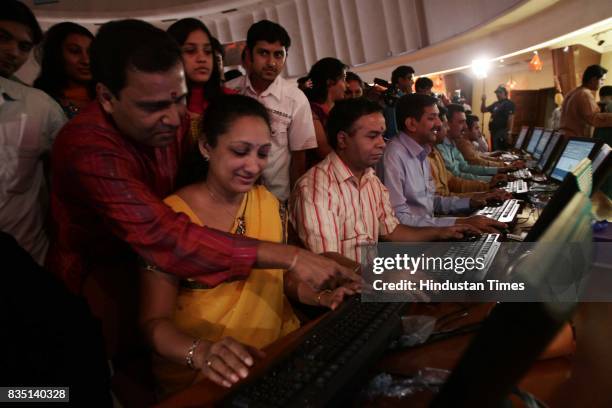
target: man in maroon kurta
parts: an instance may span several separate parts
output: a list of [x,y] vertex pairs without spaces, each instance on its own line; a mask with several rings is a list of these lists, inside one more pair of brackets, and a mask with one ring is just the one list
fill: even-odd
[[103,317],[108,342],[110,332],[122,331],[117,320],[124,320],[128,331],[135,329],[133,311],[137,293],[137,255],[149,266],[183,277],[193,277],[212,287],[226,280],[245,278],[253,266],[288,268],[302,280],[317,288],[351,272],[332,261],[293,247],[250,240],[192,224],[186,215],[175,213],[161,201],[175,190],[174,183],[181,157],[189,140],[184,131],[186,86],[179,47],[164,32],[142,21],[126,20],[104,24],[91,47],[92,72],[97,85],[97,100],[85,109],[60,131],[53,147],[51,208],[53,216],[51,246],[47,260],[47,267],[61,277],[71,290],[86,295],[96,315]]

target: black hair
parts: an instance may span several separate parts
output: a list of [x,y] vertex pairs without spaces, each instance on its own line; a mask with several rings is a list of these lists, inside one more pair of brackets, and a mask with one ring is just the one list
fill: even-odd
[[383,109],[379,104],[362,97],[358,98],[344,99],[337,102],[331,110],[328,117],[326,131],[329,145],[336,151],[338,143],[337,135],[341,131],[350,133],[355,122],[363,116],[375,113],[382,113]]
[[446,107],[443,104],[439,103],[438,102],[439,116],[440,120],[444,121],[443,120],[448,117],[446,116],[448,111]]
[[429,88],[433,88],[434,84],[432,80],[426,77],[420,77],[416,80],[415,85],[415,90],[423,90]]
[[0,8],[0,20],[16,22],[25,25],[31,30],[32,42],[35,45],[40,43],[43,37],[43,34],[40,26],[36,18],[28,6],[21,2],[16,0],[2,0],[2,5]]
[[270,43],[280,42],[280,43],[287,51],[291,44],[291,40],[286,30],[280,25],[274,22],[267,20],[261,20],[251,26],[247,33],[247,47],[251,52],[254,50],[255,44],[259,41],[264,41]]
[[225,81],[227,82],[239,77],[242,76],[242,72],[240,70],[236,69],[233,69],[228,71],[224,73]]
[[349,72],[346,72],[346,81],[356,81],[360,84],[358,85],[363,88],[364,84],[362,79],[355,73],[351,71],[347,71]]
[[475,115],[471,115],[471,114],[466,116],[466,121],[467,125],[470,130],[472,129],[475,123],[479,122],[479,117]]
[[[265,106],[255,99],[250,97],[237,94],[221,94],[210,102],[202,122],[202,132],[198,138],[203,139],[213,148],[218,144],[219,137],[227,132],[232,124],[238,119],[244,117],[254,117],[262,119],[270,129],[270,119],[269,114]],[[185,159],[181,162],[177,179],[177,186],[182,187],[200,181],[206,176],[208,168],[208,163],[202,158],[197,141],[191,147],[187,153]]]
[[[41,69],[39,75],[33,83],[34,87],[40,89],[55,98],[59,98],[63,96],[63,91],[68,84],[69,80],[65,68],[65,61],[63,55],[63,45],[69,35],[75,34],[87,37],[93,40],[94,36],[88,29],[78,24],[70,22],[63,22],[52,26],[45,34],[42,44],[42,57],[40,65]],[[92,80],[87,86],[89,97],[93,98],[95,94],[95,88]]]
[[582,81],[582,85],[586,84],[594,78],[600,79],[607,73],[607,69],[599,65],[591,65],[586,68],[583,74]]
[[[221,93],[221,74],[215,57],[218,52],[215,47],[215,40],[220,48],[220,43],[213,37],[206,25],[199,20],[194,18],[185,18],[179,20],[174,23],[167,29],[167,33],[177,42],[179,46],[182,46],[192,32],[199,30],[203,32],[208,36],[213,52],[212,71],[209,79],[204,86],[204,94],[207,100],[214,98]],[[190,81],[187,77],[188,85]]]
[[437,105],[437,99],[429,95],[419,94],[414,93],[402,96],[398,101],[396,105],[396,119],[399,130],[405,130],[405,122],[407,118],[411,117],[419,121],[420,121],[426,107]]
[[135,69],[149,73],[163,73],[181,63],[181,51],[175,40],[167,33],[149,23],[140,20],[128,19],[126,20],[112,21],[102,25],[92,43],[90,52],[91,60],[90,64],[94,82],[103,84],[117,97],[126,84],[127,69]]
[[341,61],[335,58],[327,57],[316,62],[311,68],[308,77],[312,82],[312,87],[306,91],[309,100],[313,102],[322,103],[326,101],[328,92],[328,81],[336,82],[344,79],[345,70],[349,67]]
[[599,97],[602,98],[608,96],[612,96],[612,86],[606,85],[607,86],[602,86],[599,91]]
[[448,111],[447,114],[447,118],[449,122],[452,120],[455,113],[465,113],[465,109],[463,105],[453,103],[446,106]]
[[225,50],[223,46],[217,38],[211,36],[210,39],[212,48],[216,54],[222,56],[220,57],[225,58]]
[[399,78],[402,78],[410,74],[414,74],[416,72],[415,71],[411,66],[407,66],[403,65],[404,66],[399,66],[395,69],[393,70],[391,78],[391,83],[395,86],[398,82]]
[[305,76],[298,78],[297,81],[298,86],[305,84],[309,79],[309,77],[308,76]]

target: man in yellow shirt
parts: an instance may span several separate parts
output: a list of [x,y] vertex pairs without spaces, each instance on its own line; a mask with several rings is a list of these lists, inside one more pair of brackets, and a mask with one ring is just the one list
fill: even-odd
[[[510,198],[507,193],[501,190],[490,190],[496,185],[497,181],[486,182],[461,178],[454,175],[446,169],[444,159],[434,144],[428,158],[431,168],[437,194],[444,196],[455,195],[483,200],[489,200]],[[436,140],[436,144],[442,143],[448,132],[448,124],[445,109],[441,109],[440,118],[442,125],[437,134]]]
[[461,137],[455,140],[456,146],[463,155],[466,161],[471,164],[493,167],[507,167],[503,161],[490,157],[478,150],[472,142],[481,138],[481,133],[478,116],[472,115],[467,115],[466,120],[466,129],[461,136]]

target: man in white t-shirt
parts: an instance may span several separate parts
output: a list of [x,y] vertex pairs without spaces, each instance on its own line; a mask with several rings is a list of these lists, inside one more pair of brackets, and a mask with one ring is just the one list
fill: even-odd
[[246,75],[227,82],[226,86],[256,99],[266,106],[270,115],[272,128],[272,148],[269,156],[268,167],[264,170],[263,177],[265,186],[283,202],[289,198],[291,186],[306,171],[306,150],[316,148],[317,144],[309,102],[303,92],[280,76],[284,66],[291,41],[289,35],[282,26],[267,20],[262,20],[252,25],[247,34],[246,58],[249,63],[249,71]]

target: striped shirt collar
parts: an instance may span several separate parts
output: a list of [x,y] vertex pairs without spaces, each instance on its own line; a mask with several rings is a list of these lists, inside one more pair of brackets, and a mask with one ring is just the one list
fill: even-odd
[[[339,181],[345,182],[348,180],[353,180],[357,186],[358,184],[359,186],[357,177],[356,177],[345,163],[338,155],[335,151],[329,153],[328,157],[332,170]],[[368,182],[374,175],[374,168],[369,168],[365,170],[365,171],[363,176],[361,180],[361,186]]]

